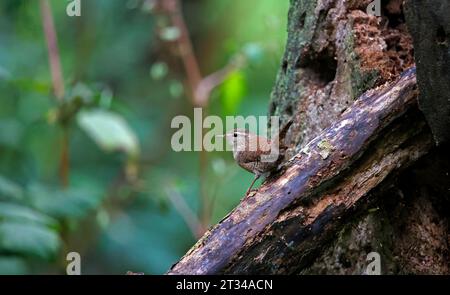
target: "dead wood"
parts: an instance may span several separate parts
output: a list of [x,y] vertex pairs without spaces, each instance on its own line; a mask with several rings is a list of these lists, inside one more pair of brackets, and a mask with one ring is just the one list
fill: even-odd
[[250,193],[235,209],[218,224],[204,235],[181,260],[172,267],[168,274],[263,274],[284,274],[297,273],[310,264],[336,235],[348,219],[367,210],[372,201],[387,187],[396,174],[416,161],[433,146],[431,135],[425,122],[417,107],[417,93],[415,69],[413,68],[402,74],[396,82],[378,87],[363,94],[340,117],[337,121],[312,140],[286,164],[285,169],[280,175],[266,182],[255,192]]

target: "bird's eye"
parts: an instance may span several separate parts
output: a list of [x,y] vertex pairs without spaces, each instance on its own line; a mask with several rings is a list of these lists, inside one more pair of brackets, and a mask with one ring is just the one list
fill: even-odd
[[234,133],[233,136],[236,137],[237,137],[237,133]]

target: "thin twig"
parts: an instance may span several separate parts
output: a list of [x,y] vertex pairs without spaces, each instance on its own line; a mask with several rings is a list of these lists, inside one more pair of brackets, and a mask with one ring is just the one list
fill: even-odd
[[181,194],[173,186],[169,186],[166,188],[166,192],[169,199],[175,208],[186,223],[191,231],[194,237],[198,239],[203,235],[204,229],[202,224],[195,213],[191,209],[187,204]]
[[48,50],[49,62],[51,73],[55,97],[60,101],[63,99],[65,93],[63,76],[61,67],[59,51],[57,41],[57,37],[56,33],[53,19],[50,5],[48,0],[40,0],[40,5],[43,24],[44,31],[46,39]]
[[181,4],[179,0],[165,0],[165,9],[169,11],[172,24],[175,27],[181,32],[177,42],[178,47],[192,93],[193,103],[194,106],[204,107],[208,106],[211,91],[218,86],[225,80],[229,73],[233,71],[237,66],[235,62],[231,62],[221,69],[205,77],[202,77],[197,58],[194,53],[193,46],[189,34],[181,9]]
[[227,78],[229,74],[237,68],[237,65],[233,62],[231,62],[223,68],[203,78],[198,85],[195,95],[198,105],[207,105],[212,91],[222,83]]
[[[43,25],[44,34],[45,34],[48,51],[49,63],[52,79],[53,90],[57,101],[62,104],[64,98],[65,92],[64,82],[57,39],[57,36],[54,24],[51,8],[48,0],[40,0],[40,7]],[[69,145],[68,126],[63,125],[62,128],[63,130],[62,147],[60,158],[60,165],[59,169],[60,179],[63,187],[67,187],[69,182],[69,165],[70,161],[69,154]]]
[[69,145],[69,131],[67,126],[63,126],[63,133],[62,144],[59,169],[61,183],[63,187],[67,187],[69,184],[69,172],[70,166]]
[[202,106],[199,102],[197,97],[195,96],[196,90],[202,78],[199,66],[193,50],[192,42],[191,42],[188,30],[182,14],[181,8],[181,4],[179,0],[166,0],[166,6],[171,10],[170,17],[173,26],[179,29],[180,35],[177,41],[179,51],[187,76],[190,87],[193,95],[192,98],[193,105],[198,106]]

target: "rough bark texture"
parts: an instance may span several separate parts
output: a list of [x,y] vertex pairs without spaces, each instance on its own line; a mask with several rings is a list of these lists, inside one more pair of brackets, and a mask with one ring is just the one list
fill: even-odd
[[432,130],[437,143],[441,143],[450,139],[450,26],[450,1],[434,0],[410,0],[406,1],[405,10],[409,28],[414,40],[415,56],[417,64],[417,69],[418,81],[421,91],[419,98],[419,105],[425,116]]
[[[292,1],[289,17],[288,42],[283,62],[273,94],[270,113],[296,117],[297,131],[292,134],[291,141],[297,150],[324,128],[331,124],[352,98],[369,88],[397,77],[399,73],[414,63],[412,40],[405,24],[401,0],[382,1],[382,17],[369,16],[365,12],[369,1],[307,1]],[[381,253],[383,273],[449,273],[449,254],[448,215],[449,185],[448,157],[445,146],[433,151],[427,159],[404,172],[399,179],[393,182],[389,191],[380,195],[375,212],[361,215],[344,227],[328,249],[307,268],[303,269],[300,273],[354,274],[363,272],[367,264],[366,255],[373,250]],[[317,68],[326,52],[334,52],[336,73],[332,80],[322,84],[311,78],[311,68],[323,73],[323,68]],[[424,69],[419,69],[419,85],[422,97],[428,93],[429,105],[445,96],[449,91],[439,92],[449,86],[448,82],[440,81],[433,93],[421,89],[437,75],[429,75],[422,81]],[[416,48],[416,56],[429,56],[427,68],[435,67],[436,50],[427,51],[431,46],[424,43],[420,53]],[[439,22],[448,22],[447,10],[439,9]],[[298,61],[304,58],[303,51],[313,58],[306,66]],[[409,17],[411,27],[421,27],[414,17]],[[420,10],[422,1],[413,1],[416,10]],[[445,1],[435,1],[434,11]],[[449,104],[438,112],[443,115]],[[447,76],[450,72],[449,68],[442,70]],[[420,37],[425,39],[423,25]],[[441,66],[447,59],[441,55]],[[440,94],[435,99],[429,98],[435,94]],[[329,56],[327,64],[333,64]],[[422,206],[428,210],[421,211]],[[439,165],[430,160],[438,161]],[[444,52],[438,48],[438,53]]]
[[300,271],[301,274],[362,274],[367,266],[366,255],[374,250],[380,253],[382,261],[382,274],[449,274],[449,252],[448,247],[450,239],[448,226],[449,206],[449,185],[450,179],[448,171],[450,160],[443,148],[435,150],[417,163],[399,175],[389,186],[387,190],[378,194],[378,200],[374,202],[370,210],[349,222],[339,233],[337,238],[311,266]]
[[415,102],[417,94],[413,70],[406,71],[414,64],[412,39],[406,27],[401,0],[382,1],[382,17],[366,15],[366,9],[371,0],[291,0],[288,25],[288,41],[269,107],[270,114],[280,115],[284,121],[292,117],[295,123],[288,134],[292,159],[283,173],[265,182],[257,192],[247,197],[226,217],[197,243],[168,273],[208,274],[216,273],[339,274],[360,274],[365,272],[367,254],[373,251],[381,253],[382,273],[392,274],[405,273],[450,273],[448,219],[450,194],[449,161],[445,146],[433,147],[431,133]]
[[397,78],[399,74],[413,65],[413,53],[411,37],[407,32],[405,24],[401,20],[401,11],[391,8],[390,18],[380,18],[365,14],[366,8],[371,1],[358,1],[322,0],[304,1],[296,0],[291,2],[289,13],[288,38],[285,54],[273,93],[269,113],[286,117],[294,116],[296,124],[291,140],[298,150],[318,134],[322,130],[336,121],[338,117],[353,101],[357,97],[367,90]]
[[277,178],[266,182],[256,193],[249,194],[232,212],[210,231],[168,272],[174,274],[256,273],[289,274],[300,271],[307,267],[336,235],[340,228],[357,214],[365,211],[379,193],[385,190],[397,172],[415,161],[428,151],[432,146],[431,136],[423,118],[417,110],[416,103],[417,92],[416,88],[415,71],[411,69],[405,73],[398,82],[385,85],[364,94],[340,116],[339,120],[323,131],[286,164],[286,170]]

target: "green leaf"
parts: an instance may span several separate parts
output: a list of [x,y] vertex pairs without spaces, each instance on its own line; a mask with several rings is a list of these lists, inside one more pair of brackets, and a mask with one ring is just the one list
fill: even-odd
[[103,194],[100,193],[93,190],[75,189],[61,190],[47,188],[41,185],[36,184],[29,187],[28,192],[32,205],[39,210],[51,216],[59,219],[70,218],[78,219],[85,216],[92,210],[98,208],[103,198]]
[[36,257],[47,260],[51,260],[55,256],[59,249],[60,245],[60,241],[58,235],[53,231],[40,225],[34,224],[26,224],[14,222],[2,222],[0,225],[0,251],[17,254]]
[[237,111],[243,99],[246,94],[247,89],[247,85],[245,76],[241,71],[232,72],[224,82],[221,88],[222,90],[222,103],[225,114],[235,114]]
[[0,275],[23,275],[28,273],[28,268],[23,258],[17,257],[0,257]]
[[125,152],[131,156],[137,156],[139,153],[139,147],[138,140],[135,134],[124,119],[120,115],[104,110],[91,110],[89,111],[83,111],[78,114],[77,119],[79,126],[83,130],[103,149],[108,152],[120,150]]
[[19,78],[15,79],[12,79],[10,82],[19,89],[23,90],[21,91],[26,91],[39,93],[44,94],[48,94],[52,91],[52,86],[51,81],[43,80],[45,81],[35,79]]
[[27,207],[20,205],[9,203],[0,202],[0,222],[5,221],[13,221],[31,223],[39,224],[45,226],[56,228],[57,226],[57,221],[50,217],[46,215]]
[[23,198],[23,192],[22,188],[15,183],[1,176],[0,177],[0,199],[14,199],[19,200]]

